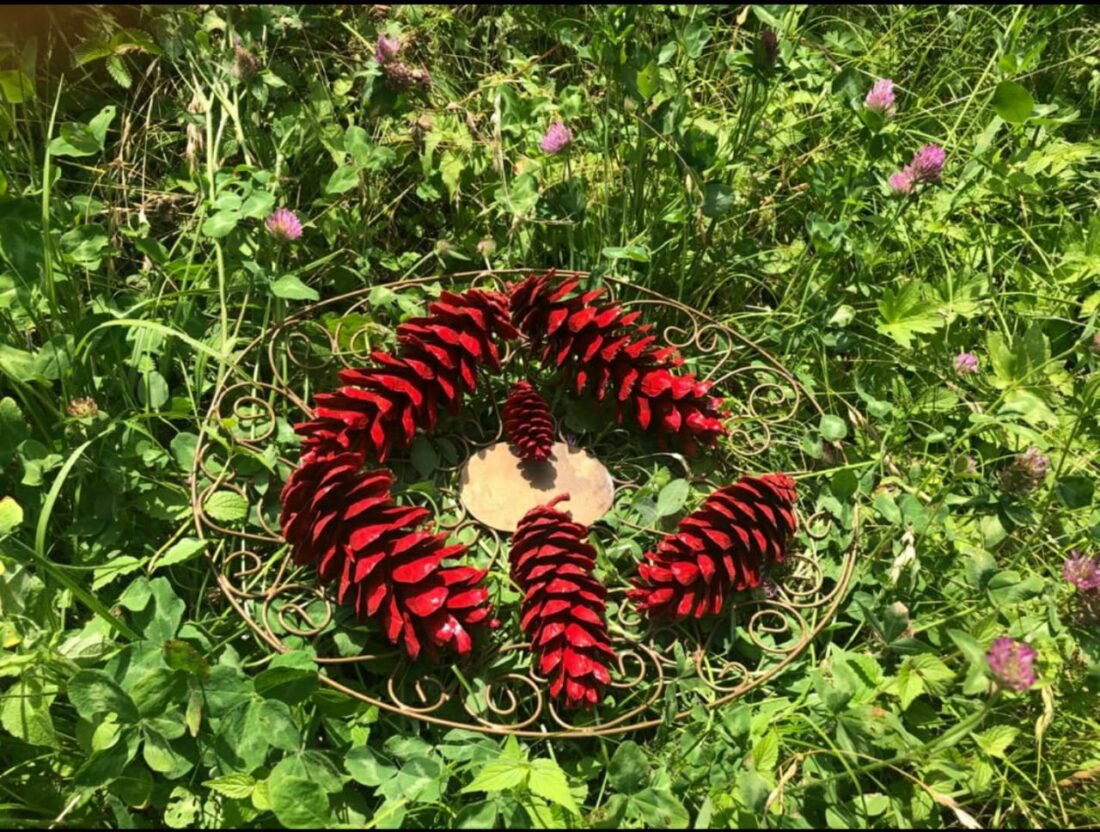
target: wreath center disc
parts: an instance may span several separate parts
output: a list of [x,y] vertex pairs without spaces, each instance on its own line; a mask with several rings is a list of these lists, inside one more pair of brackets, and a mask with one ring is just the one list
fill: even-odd
[[562,442],[555,442],[548,460],[522,460],[507,443],[502,441],[482,449],[470,456],[462,468],[460,482],[460,499],[466,508],[478,521],[500,531],[513,532],[526,512],[559,494],[566,493],[571,497],[563,506],[578,524],[590,525],[609,511],[613,503],[614,483],[606,467],[590,453]]

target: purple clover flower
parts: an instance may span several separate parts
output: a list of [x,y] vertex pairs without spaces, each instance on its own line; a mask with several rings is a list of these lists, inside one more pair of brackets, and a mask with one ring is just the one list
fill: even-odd
[[979,359],[974,353],[963,352],[956,356],[954,363],[955,372],[959,375],[969,375],[978,372],[979,366]]
[[1065,561],[1062,572],[1064,579],[1082,591],[1100,590],[1100,563],[1094,558],[1079,553],[1074,549]]
[[889,186],[893,195],[898,196],[904,196],[910,194],[914,188],[914,183],[911,169],[907,166],[891,176],[888,181]]
[[883,115],[890,115],[894,113],[895,97],[893,90],[893,81],[889,78],[877,80],[865,98],[865,105],[868,109]]
[[946,155],[944,150],[936,145],[924,145],[914,155],[910,165],[912,178],[915,183],[922,183],[938,181],[945,162]]
[[295,213],[285,208],[279,208],[268,217],[265,224],[269,232],[280,242],[285,242],[297,240],[302,236],[302,225]]
[[561,122],[553,122],[540,142],[540,148],[545,152],[549,154],[554,154],[559,152],[568,146],[571,142],[573,138],[573,132]]
[[1023,692],[1034,684],[1037,679],[1033,664],[1037,657],[1036,651],[1028,645],[1004,635],[993,642],[986,655],[989,668],[1000,685]]
[[374,54],[374,58],[377,63],[381,65],[386,65],[395,59],[400,50],[401,44],[399,39],[382,34],[377,39]]

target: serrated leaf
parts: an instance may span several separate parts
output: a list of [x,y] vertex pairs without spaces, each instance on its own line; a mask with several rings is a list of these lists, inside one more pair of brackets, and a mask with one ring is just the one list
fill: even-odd
[[1018,728],[1006,725],[998,725],[974,735],[974,740],[983,751],[993,757],[1004,758],[1006,750],[1020,733]]
[[252,794],[256,784],[255,779],[246,773],[231,773],[202,783],[203,786],[232,799],[242,799],[249,798]]
[[880,320],[876,328],[904,348],[911,348],[914,335],[934,333],[943,325],[944,319],[937,311],[935,303],[927,299],[927,290],[924,284],[914,279],[896,291],[887,289],[878,305]]
[[777,732],[772,728],[754,744],[752,751],[753,763],[757,771],[763,773],[771,773],[778,763],[779,739]]
[[530,762],[530,771],[527,784],[530,791],[536,795],[563,807],[574,815],[580,815],[580,810],[572,796],[566,776],[556,762],[550,759],[538,759]]
[[132,84],[132,77],[120,58],[116,55],[112,55],[106,62],[106,67],[113,80],[125,89],[129,89]]
[[219,522],[239,522],[244,520],[248,517],[249,507],[248,501],[239,494],[233,491],[217,491],[210,494],[204,502],[203,511],[213,519]]
[[462,793],[479,792],[497,792],[517,787],[525,783],[530,773],[528,764],[506,759],[497,759],[485,765],[478,773],[472,782],[462,789]]

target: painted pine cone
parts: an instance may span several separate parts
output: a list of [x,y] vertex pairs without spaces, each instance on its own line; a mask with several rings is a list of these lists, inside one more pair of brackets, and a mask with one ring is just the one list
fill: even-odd
[[298,564],[314,563],[323,582],[337,582],[337,601],[353,605],[359,618],[377,619],[388,639],[416,659],[425,644],[432,650],[450,645],[460,656],[469,654],[472,647],[470,628],[492,622],[487,590],[480,585],[487,571],[459,565],[444,565],[442,561],[462,555],[465,545],[445,545],[446,536],[415,528],[431,516],[425,508],[398,505],[391,497],[392,475],[386,470],[363,471],[364,456],[353,452],[321,457],[307,457],[289,478],[281,494],[280,526]]
[[529,382],[522,380],[515,384],[509,394],[503,410],[503,421],[509,443],[514,446],[522,459],[542,461],[548,459],[551,453],[555,435],[553,420],[547,403]]
[[498,293],[473,289],[461,294],[446,292],[428,307],[428,316],[412,319],[397,326],[398,355],[372,352],[374,366],[361,369],[347,369],[340,372],[341,387],[335,392],[316,395],[313,419],[296,425],[306,451],[322,455],[351,450],[383,461],[394,448],[408,447],[417,429],[432,430],[442,407],[457,411],[464,394],[475,391],[477,368],[484,365],[493,373],[500,373],[500,355],[495,339],[512,339],[518,335],[509,319],[505,298]]
[[647,553],[628,595],[639,609],[651,615],[679,618],[719,613],[730,592],[758,586],[769,568],[785,559],[788,542],[796,527],[794,481],[784,474],[771,474],[760,477],[743,477],[736,483],[714,491],[699,509],[680,521],[677,532],[667,535],[658,545],[656,551]]
[[616,303],[595,304],[603,289],[578,294],[579,279],[558,277],[553,271],[531,276],[511,289],[509,304],[516,327],[541,351],[541,359],[570,374],[578,394],[589,388],[600,401],[611,393],[619,405],[619,419],[628,407],[642,430],[654,430],[662,443],[666,436],[676,436],[686,451],[693,452],[697,443],[712,444],[726,432],[720,411],[723,399],[709,395],[711,383],[697,380],[693,374],[676,374],[669,369],[683,364],[673,347],[658,347],[650,324],[636,325],[640,312],[626,312]]
[[601,700],[603,687],[611,681],[607,664],[614,656],[605,622],[606,590],[593,574],[596,552],[587,541],[587,529],[553,506],[569,497],[563,494],[545,505],[533,508],[522,518],[511,540],[510,560],[512,578],[524,593],[521,609],[521,628],[530,637],[538,671],[549,680],[551,696],[564,702],[565,707],[590,709]]

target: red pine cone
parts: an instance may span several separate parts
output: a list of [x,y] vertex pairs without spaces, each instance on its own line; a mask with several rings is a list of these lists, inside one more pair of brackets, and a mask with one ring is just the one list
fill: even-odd
[[410,445],[418,428],[433,429],[441,406],[456,412],[464,394],[475,390],[477,367],[485,365],[494,373],[500,373],[500,358],[496,338],[511,339],[518,335],[511,323],[503,294],[473,289],[461,294],[446,292],[428,307],[428,315],[405,322],[397,327],[398,355],[373,352],[374,367],[342,370],[339,375],[343,385],[335,392],[316,395],[314,419],[295,425],[307,451],[326,454],[352,450],[383,461],[392,449]]
[[680,521],[677,532],[666,536],[653,552],[647,553],[629,596],[639,609],[653,615],[680,618],[720,613],[726,596],[732,591],[758,586],[766,570],[785,559],[787,544],[796,527],[794,480],[783,474],[771,474],[760,477],[743,477],[736,483],[714,491],[699,509]]
[[510,560],[512,577],[525,593],[521,608],[521,628],[530,637],[539,672],[550,680],[550,696],[562,699],[567,708],[579,707],[590,709],[601,700],[603,686],[611,681],[606,662],[614,656],[605,622],[606,590],[594,576],[595,550],[587,541],[587,528],[570,520],[570,515],[553,508],[559,502],[569,497],[562,494],[545,505],[533,508],[522,518],[511,540]]
[[487,570],[442,564],[442,560],[462,555],[465,545],[445,546],[445,535],[415,529],[431,515],[426,508],[397,505],[389,495],[394,478],[385,470],[363,471],[364,457],[356,452],[305,458],[283,487],[280,523],[296,564],[315,563],[322,582],[338,581],[337,601],[353,603],[359,618],[377,618],[391,643],[400,644],[414,660],[425,643],[433,650],[451,644],[461,656],[471,653],[470,627],[487,623],[491,612],[486,588],[479,586]]
[[528,381],[522,380],[515,384],[509,394],[503,410],[503,420],[509,443],[516,447],[521,458],[528,460],[545,460],[550,456],[554,442],[554,424],[549,408],[546,402]]
[[636,325],[640,312],[625,312],[617,303],[595,304],[603,289],[575,294],[580,281],[575,278],[561,279],[552,271],[541,275],[533,275],[513,287],[510,294],[510,307],[515,324],[541,352],[541,358],[572,374],[578,394],[590,386],[600,401],[611,391],[619,404],[621,419],[624,406],[631,405],[638,424],[644,430],[654,429],[662,441],[665,435],[677,435],[686,451],[694,451],[697,442],[714,444],[718,436],[726,432],[719,409],[724,399],[708,395],[711,383],[697,380],[693,374],[675,374],[668,369],[683,364],[673,347],[658,347],[650,324]]

